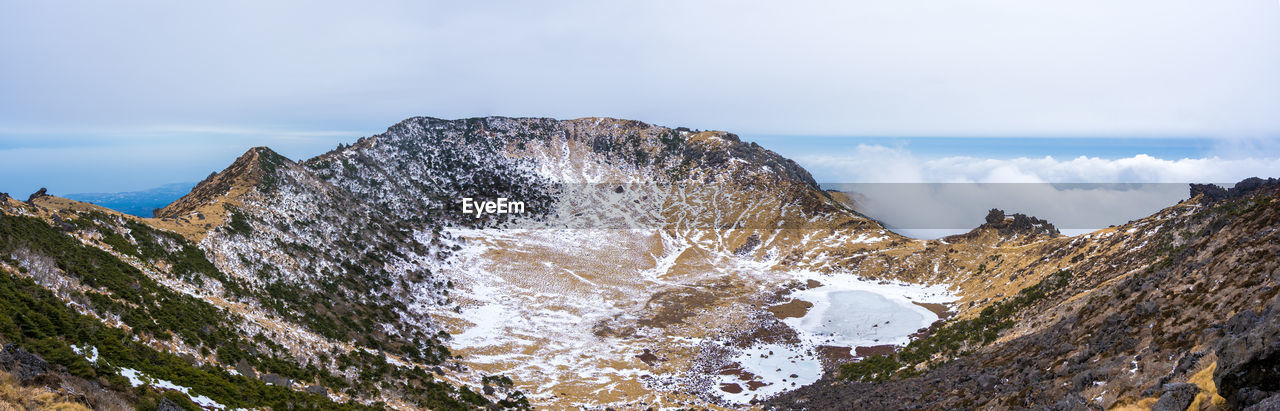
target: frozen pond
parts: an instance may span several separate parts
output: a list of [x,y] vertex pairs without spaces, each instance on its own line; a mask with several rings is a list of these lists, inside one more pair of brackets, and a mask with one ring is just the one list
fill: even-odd
[[903,343],[904,338],[937,320],[937,316],[925,308],[906,302],[894,301],[874,292],[862,290],[841,290],[825,294],[825,304],[817,304],[807,315],[793,321],[793,327],[816,339],[820,339],[826,345],[853,347]]
[[784,313],[777,312],[785,323],[797,331],[801,344],[760,344],[741,351],[733,359],[738,368],[716,376],[721,398],[744,405],[753,399],[763,399],[816,382],[823,372],[821,362],[816,352],[819,346],[856,348],[883,345],[904,345],[910,341],[910,335],[938,320],[938,314],[916,303],[950,303],[956,297],[944,287],[888,283],[863,280],[850,275],[831,275],[809,274],[796,278],[809,286],[791,293],[792,299]]
[[870,346],[890,344],[903,345],[910,341],[910,335],[938,320],[938,315],[917,303],[945,303],[954,300],[954,296],[943,287],[900,284],[885,284],[840,276],[827,276],[814,279],[824,284],[822,286],[809,288],[793,293],[793,298],[811,303],[813,307],[802,317],[784,319],[786,323],[799,332],[801,339],[810,344],[846,347]]

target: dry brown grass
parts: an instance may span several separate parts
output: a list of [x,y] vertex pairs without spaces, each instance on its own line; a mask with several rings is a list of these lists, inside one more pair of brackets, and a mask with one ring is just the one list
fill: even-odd
[[1213,374],[1216,368],[1216,361],[1189,378],[1188,382],[1196,384],[1201,390],[1196,396],[1188,409],[1191,410],[1222,410],[1227,409],[1226,404],[1226,400],[1218,394],[1215,383],[1213,379]]
[[0,371],[0,411],[19,410],[49,410],[68,411],[91,410],[87,406],[75,402],[44,387],[26,387],[21,385],[16,378],[6,372]]

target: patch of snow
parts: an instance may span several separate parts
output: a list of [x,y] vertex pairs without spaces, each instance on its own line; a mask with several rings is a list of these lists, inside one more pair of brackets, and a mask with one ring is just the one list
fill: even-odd
[[[753,381],[764,385],[753,389],[737,375],[717,375],[715,388],[722,399],[739,404],[748,404],[753,399],[765,399],[784,392],[815,383],[822,376],[822,368],[818,359],[811,350],[800,346],[781,344],[761,344],[745,349],[732,359],[740,365],[742,370],[755,376]],[[737,393],[728,392],[718,388],[724,384],[737,384],[742,390]]]
[[194,395],[190,393],[190,388],[178,385],[166,380],[156,379],[150,377],[136,370],[129,368],[121,367],[118,371],[119,374],[129,380],[130,384],[135,387],[143,385],[148,385],[159,388],[177,391],[181,392],[186,395],[196,404],[206,408],[221,409],[225,409],[225,406],[203,395]]

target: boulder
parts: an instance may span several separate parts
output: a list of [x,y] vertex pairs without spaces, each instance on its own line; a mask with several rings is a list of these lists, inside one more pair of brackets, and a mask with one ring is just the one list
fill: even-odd
[[985,218],[985,222],[989,224],[993,224],[1001,222],[1005,220],[1005,214],[1003,210],[992,208],[989,212]]
[[1226,399],[1230,409],[1241,409],[1254,405],[1280,392],[1280,295],[1272,299],[1261,313],[1254,313],[1251,309],[1240,312],[1227,321],[1222,329],[1227,333],[1215,348],[1219,363],[1214,373],[1214,380],[1220,395]]
[[260,376],[260,379],[265,383],[277,386],[288,387],[292,387],[292,380],[286,377],[277,374],[265,373]]
[[1280,410],[1280,393],[1266,398],[1251,406],[1244,409],[1244,411],[1269,411]]
[[257,378],[257,373],[251,365],[245,359],[241,358],[235,365],[235,369],[239,374],[249,378]]
[[184,408],[179,405],[172,400],[166,397],[162,397],[158,402],[156,408],[157,411],[185,411]]
[[48,196],[46,188],[43,187],[31,194],[26,202],[30,205],[34,205],[34,200],[39,198]]
[[40,357],[21,348],[13,344],[6,344],[0,351],[0,368],[14,375],[20,380],[26,381],[38,377],[47,373],[49,369],[49,364]]
[[1182,411],[1186,410],[1193,400],[1199,389],[1195,384],[1187,383],[1169,383],[1162,387],[1163,394],[1152,408],[1152,411]]

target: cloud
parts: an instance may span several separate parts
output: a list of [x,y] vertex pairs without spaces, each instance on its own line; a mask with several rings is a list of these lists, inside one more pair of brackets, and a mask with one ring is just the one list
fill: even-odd
[[0,126],[138,126],[179,123],[254,126],[277,124],[334,129],[374,130],[415,114],[457,118],[486,115],[572,117],[609,116],[740,133],[903,136],[1222,135],[1280,132],[1280,51],[1272,40],[1280,36],[1280,9],[1272,2],[1207,2],[1196,0],[1077,1],[1052,5],[1013,0],[935,1],[905,0],[889,2],[581,1],[467,3],[396,1],[357,5],[327,1],[236,2],[0,2]]
[[[902,234],[919,238],[934,238],[966,232],[982,223],[987,210],[995,208],[1046,218],[1067,234],[1074,235],[1144,217],[1187,198],[1189,182],[1230,184],[1248,177],[1280,177],[1280,156],[1274,151],[1217,150],[1221,155],[1231,151],[1241,157],[1220,157],[1163,159],[1144,154],[1112,159],[1084,156],[1068,159],[1019,157],[1004,159],[958,156],[923,158],[904,148],[879,145],[858,145],[845,155],[817,154],[799,155],[795,158],[829,188],[858,194],[859,211],[880,221]],[[1224,145],[1259,148],[1269,143],[1243,142]]]
[[808,169],[820,180],[832,182],[875,183],[1179,183],[1198,182],[1233,183],[1247,177],[1280,176],[1280,151],[1252,151],[1249,157],[1228,158],[1216,156],[1203,158],[1163,159],[1144,154],[1114,159],[1084,156],[1060,160],[1051,156],[1034,158],[1022,157],[1003,159],[958,156],[935,158],[921,158],[906,149],[877,145],[858,145],[847,154],[800,154],[794,158]]

